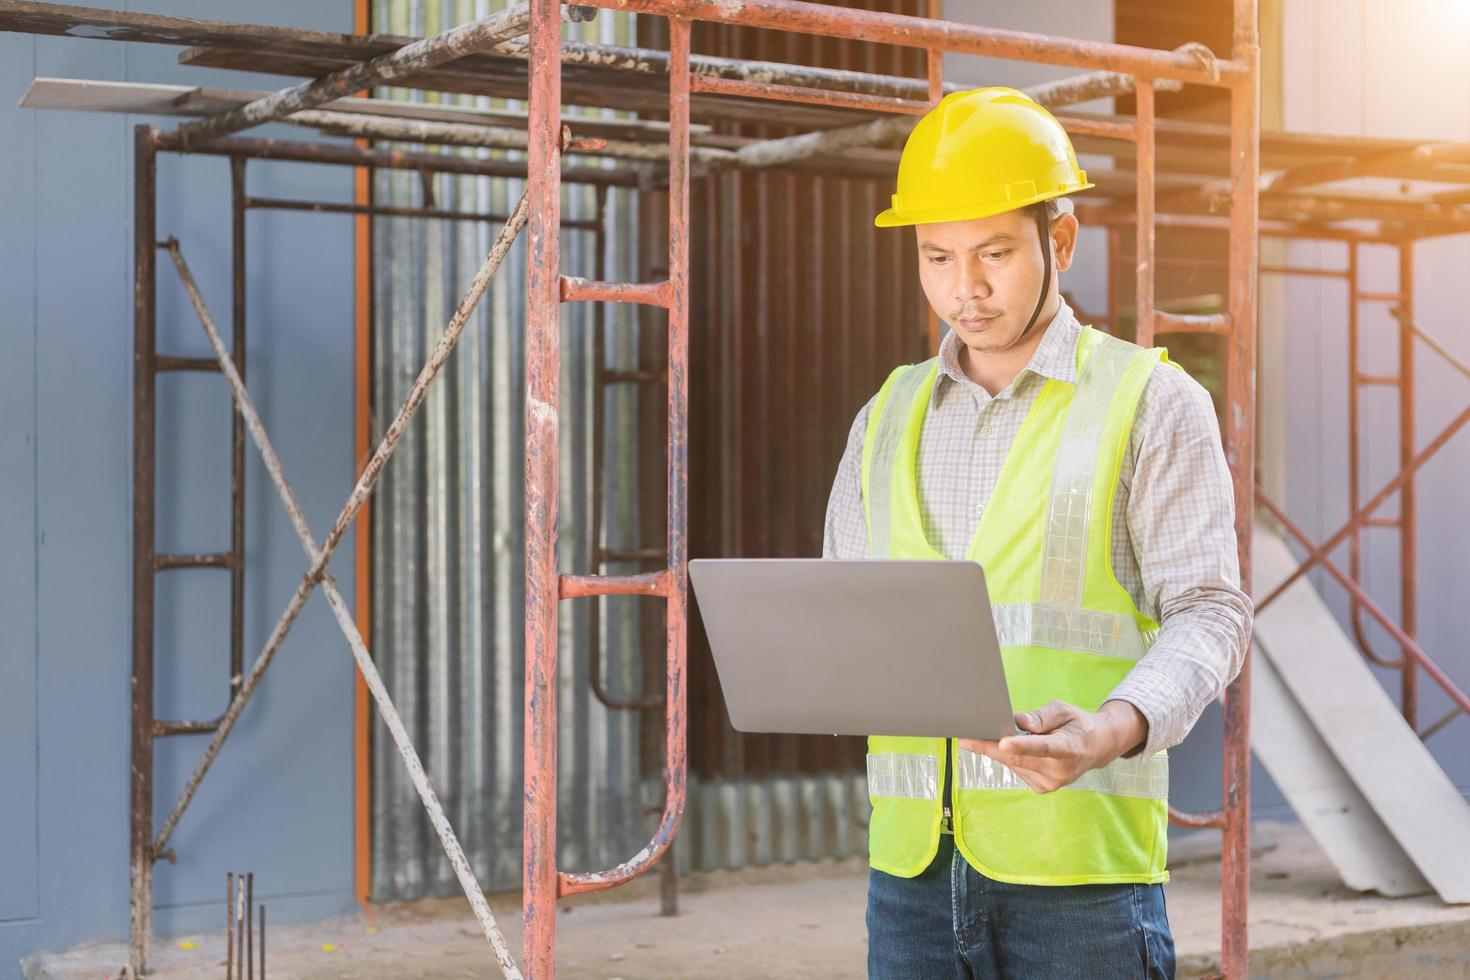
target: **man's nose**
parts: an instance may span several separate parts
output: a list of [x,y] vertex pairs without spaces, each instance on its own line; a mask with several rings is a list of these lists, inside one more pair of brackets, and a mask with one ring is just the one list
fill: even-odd
[[959,292],[956,298],[962,302],[974,299],[986,299],[992,292],[984,264],[978,258],[966,257],[961,266],[962,274],[957,284]]

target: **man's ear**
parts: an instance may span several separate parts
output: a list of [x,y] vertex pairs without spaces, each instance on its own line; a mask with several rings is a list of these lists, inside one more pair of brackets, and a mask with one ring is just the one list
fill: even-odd
[[1069,213],[1063,213],[1050,222],[1050,234],[1053,241],[1055,259],[1054,264],[1057,272],[1066,271],[1072,264],[1079,226],[1076,217]]

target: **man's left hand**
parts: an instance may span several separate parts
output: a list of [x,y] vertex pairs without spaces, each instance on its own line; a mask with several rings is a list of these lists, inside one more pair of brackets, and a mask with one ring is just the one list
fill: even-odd
[[1107,701],[1097,712],[1087,711],[1062,701],[1054,701],[1036,710],[1015,714],[1016,725],[1025,733],[994,740],[959,739],[959,747],[993,758],[1007,766],[1035,792],[1042,795],[1067,786],[1086,772],[1106,765],[1142,744],[1147,738],[1147,722],[1137,708],[1124,700]]

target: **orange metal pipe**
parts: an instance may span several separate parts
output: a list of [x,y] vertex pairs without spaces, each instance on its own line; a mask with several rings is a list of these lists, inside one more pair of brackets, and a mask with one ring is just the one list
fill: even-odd
[[1202,333],[1228,336],[1231,330],[1231,321],[1228,314],[1187,315],[1154,311],[1154,332],[1179,334],[1192,333]]
[[588,575],[562,575],[559,581],[560,599],[568,599],[616,595],[668,597],[672,590],[672,578],[667,569],[656,572],[622,576]]
[[630,881],[652,868],[671,846],[683,818],[687,788],[687,493],[688,467],[689,172],[688,167],[690,78],[689,69],[691,23],[678,17],[670,19],[669,273],[667,447],[667,567],[663,573],[666,592],[665,797],[661,819],[649,843],[629,861],[603,872],[558,875],[560,894],[569,895],[609,888]]
[[670,290],[668,281],[653,283],[620,283],[591,281],[580,277],[561,276],[560,280],[559,293],[562,302],[584,301],[626,302],[665,307],[670,305]]
[[[371,411],[372,285],[371,250],[371,215],[364,213],[354,217],[354,454],[359,470],[372,453]],[[354,895],[360,907],[370,916],[372,862],[371,811],[371,706],[369,689],[360,672],[354,671],[353,745],[354,791]],[[372,647],[371,524],[372,504],[363,506],[355,527],[355,578],[354,610],[356,623],[365,643]],[[353,203],[361,208],[371,206],[371,171],[363,166],[353,170],[354,190]],[[369,0],[354,0],[354,32],[362,36],[370,32]],[[367,140],[359,140],[357,145],[368,148]]]
[[[1259,206],[1259,40],[1257,26],[1257,0],[1233,0],[1233,60],[1245,70],[1231,90],[1230,165],[1231,191],[1230,232],[1228,242],[1228,312],[1232,326],[1227,345],[1225,447],[1234,483],[1236,528],[1242,587],[1249,595],[1251,578],[1251,532],[1254,515],[1258,232]],[[1222,792],[1226,823],[1223,833],[1221,870],[1222,924],[1221,965],[1226,977],[1245,977],[1248,972],[1248,916],[1250,800],[1250,694],[1251,664],[1249,648],[1241,670],[1224,695],[1225,734]]]
[[561,137],[560,0],[531,0],[527,168],[529,201],[527,281],[525,456],[525,696],[523,854],[524,967],[526,978],[553,978],[556,924],[557,706],[558,605],[559,575],[557,566],[561,291],[559,250]]

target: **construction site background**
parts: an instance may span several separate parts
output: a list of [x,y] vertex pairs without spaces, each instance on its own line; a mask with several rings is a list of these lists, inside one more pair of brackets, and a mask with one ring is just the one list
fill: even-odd
[[[172,47],[0,33],[0,317],[6,349],[0,367],[0,639],[0,746],[0,979],[16,975],[15,962],[39,949],[127,936],[129,499],[131,128],[137,117],[33,112],[15,106],[34,76],[58,76],[201,84],[206,70],[180,65]],[[175,840],[181,863],[158,874],[156,928],[163,935],[214,927],[222,867],[200,856],[228,852],[233,865],[253,869],[276,922],[313,921],[353,906],[352,667],[324,605],[311,602],[215,779],[207,781]],[[1462,5],[1378,0],[1283,0],[1262,5],[1266,74],[1263,125],[1306,131],[1438,139],[1470,139],[1470,16]],[[313,527],[329,525],[353,476],[352,223],[307,214],[271,213],[251,218],[251,387]],[[1338,283],[1261,280],[1261,483],[1316,538],[1346,519],[1345,298]],[[208,551],[227,528],[229,401],[218,378],[178,376],[159,387],[160,551]],[[1424,470],[1419,499],[1419,639],[1451,676],[1470,683],[1470,656],[1458,641],[1466,556],[1467,522],[1456,475],[1470,472],[1470,445],[1456,442]],[[217,657],[223,582],[192,576],[160,583],[159,610],[158,630],[161,716],[204,716],[222,708],[227,691]],[[228,163],[168,156],[160,161],[159,226],[187,241],[205,294],[228,295]],[[301,574],[300,550],[276,501],[263,491],[249,498],[248,651],[257,646]],[[1415,246],[1417,317],[1464,358],[1470,354],[1459,319],[1470,240],[1450,236]],[[1072,0],[1040,7],[995,3],[949,3],[947,18],[1111,40],[1116,22],[1110,5]],[[352,32],[353,5],[159,1],[151,11]],[[1187,810],[1218,805],[1221,720],[1213,709],[1174,757],[1174,804]],[[251,173],[256,194],[351,202],[349,170],[273,163]],[[1387,392],[1365,401],[1364,485],[1377,487],[1398,468],[1397,419]],[[1425,359],[1416,425],[1431,435],[1464,405],[1470,386],[1455,372]],[[947,57],[946,79],[1023,84],[1068,73],[1061,69]],[[1078,268],[1063,283],[1083,310],[1102,310],[1105,275],[1101,234],[1089,233]],[[159,288],[159,346],[198,352],[201,338],[181,291]],[[1459,718],[1428,742],[1458,788],[1470,789],[1470,724]],[[1395,613],[1398,545],[1367,536],[1365,585]],[[177,740],[159,745],[157,806],[168,807],[193,763],[198,746]],[[1274,251],[1277,261],[1296,266],[1340,264],[1343,246],[1300,242]],[[1397,344],[1387,310],[1364,315],[1365,349],[1390,364]],[[1365,288],[1394,289],[1397,260],[1388,250],[1364,250]],[[1252,790],[1256,815],[1289,819],[1291,809],[1258,766]],[[207,74],[220,87],[265,88],[291,80],[217,70]],[[1159,282],[1160,299],[1218,291],[1182,274]],[[1346,597],[1318,571],[1312,579],[1342,623],[1349,621]],[[1423,687],[1421,718],[1430,723],[1450,707],[1436,689]],[[422,34],[484,12],[466,3],[443,23],[413,25]],[[352,563],[333,565],[342,592],[353,595]],[[253,488],[267,483],[252,453],[246,476]],[[1397,691],[1397,673],[1380,671],[1387,689]]]

